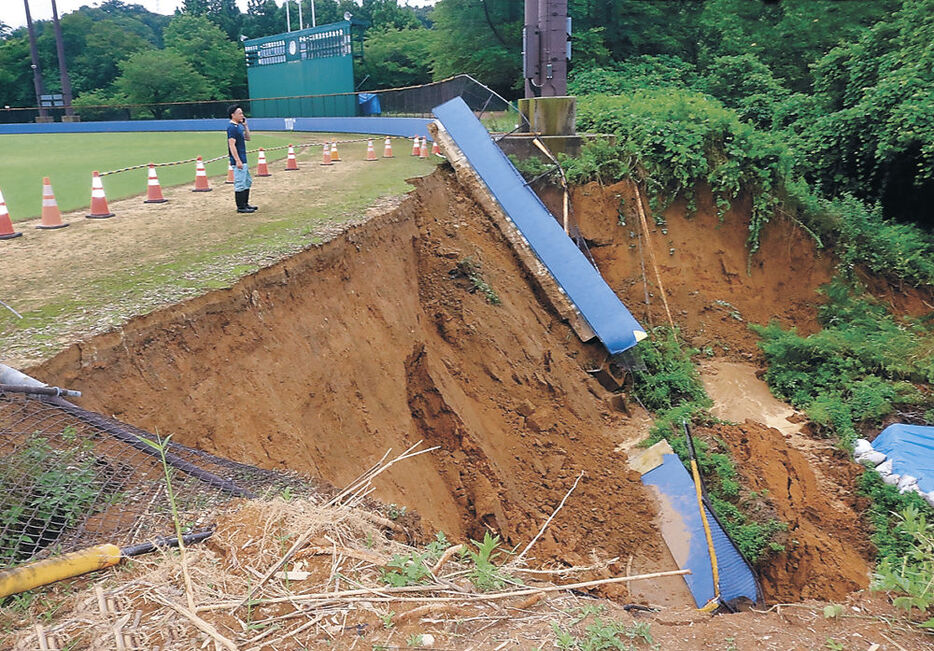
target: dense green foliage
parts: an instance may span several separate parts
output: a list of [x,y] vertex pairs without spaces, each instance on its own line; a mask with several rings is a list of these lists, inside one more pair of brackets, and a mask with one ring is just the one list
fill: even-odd
[[880,304],[867,297],[856,295],[846,283],[834,282],[823,289],[829,301],[820,309],[819,316],[823,330],[803,338],[794,329],[786,331],[776,324],[750,326],[762,339],[760,345],[770,363],[765,378],[775,394],[807,412],[808,416],[826,435],[837,437],[844,446],[851,447],[860,427],[875,427],[896,410],[912,413],[928,421],[934,420],[934,398],[927,388],[934,380],[934,328],[930,322],[895,318]]
[[[645,445],[651,445],[665,437],[686,466],[691,459],[681,423],[709,423],[714,421],[707,411],[712,404],[703,387],[692,357],[700,352],[695,349],[685,348],[678,342],[677,333],[665,328],[654,328],[651,343],[640,347],[640,354],[646,370],[634,371],[634,392],[642,404],[655,414],[655,422]],[[783,549],[777,537],[788,528],[786,524],[774,518],[761,497],[742,488],[726,443],[719,439],[694,437],[698,465],[708,489],[708,495],[712,509],[745,558],[752,563],[762,562],[773,552]]]

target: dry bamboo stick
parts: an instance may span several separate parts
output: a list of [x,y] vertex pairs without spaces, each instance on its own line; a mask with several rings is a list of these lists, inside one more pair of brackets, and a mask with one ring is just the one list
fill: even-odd
[[549,524],[563,507],[565,503],[571,494],[576,488],[579,482],[584,475],[583,469],[573,484],[550,517],[545,522],[535,537],[531,540],[527,546],[513,561],[514,564],[519,564],[525,555],[544,532]]
[[188,619],[200,630],[205,633],[229,651],[239,651],[237,645],[217,631],[212,625],[201,618],[195,613],[165,597],[157,592],[153,592],[152,595],[154,599],[171,608]]

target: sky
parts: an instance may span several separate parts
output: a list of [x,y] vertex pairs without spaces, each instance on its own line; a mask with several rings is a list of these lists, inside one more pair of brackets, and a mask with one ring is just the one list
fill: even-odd
[[[0,0],[0,21],[14,28],[20,27],[26,24],[23,0]],[[124,0],[125,4],[138,4],[143,6],[154,13],[171,14],[183,4],[183,0]],[[34,21],[52,19],[51,0],[29,0],[30,13]],[[77,9],[82,6],[96,6],[100,4],[99,0],[57,0],[56,5],[60,17]],[[414,6],[421,6],[433,4],[438,0],[400,0],[399,5],[407,4]],[[246,12],[247,0],[235,0],[242,11]],[[277,4],[282,4],[284,0],[277,0]]]

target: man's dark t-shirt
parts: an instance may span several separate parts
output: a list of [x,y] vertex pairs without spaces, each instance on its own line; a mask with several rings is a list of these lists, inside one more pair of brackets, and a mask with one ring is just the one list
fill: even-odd
[[229,139],[232,138],[235,140],[235,148],[242,163],[246,164],[247,162],[244,132],[244,128],[242,124],[229,123],[227,127],[227,141],[230,165],[236,166],[236,162],[232,154],[229,153]]

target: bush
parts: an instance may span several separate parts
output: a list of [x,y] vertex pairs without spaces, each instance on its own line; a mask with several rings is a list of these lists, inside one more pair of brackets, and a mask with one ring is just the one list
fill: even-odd
[[794,329],[786,331],[774,323],[767,326],[749,325],[763,339],[758,343],[770,363],[765,377],[773,393],[800,409],[806,410],[809,418],[827,434],[835,436],[847,447],[851,445],[860,426],[876,426],[897,407],[911,407],[923,411],[934,406],[934,399],[929,392],[920,391],[913,384],[929,385],[934,379],[934,332],[928,323],[906,319],[896,319],[881,305],[869,297],[859,295],[856,289],[839,279],[821,289],[829,300],[818,312],[824,329],[807,337],[800,337]]

